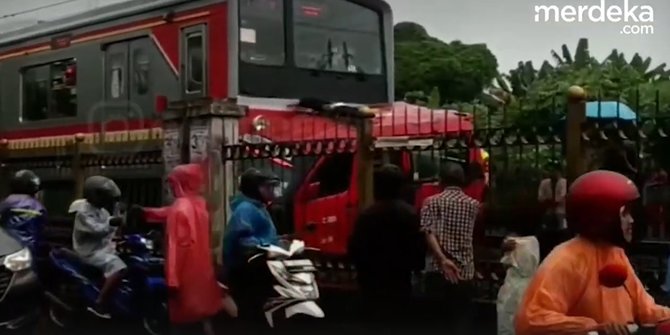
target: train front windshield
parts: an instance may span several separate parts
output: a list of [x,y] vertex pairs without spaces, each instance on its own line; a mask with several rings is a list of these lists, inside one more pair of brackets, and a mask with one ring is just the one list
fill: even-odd
[[[241,94],[245,95],[285,98],[317,97],[332,100],[366,103],[387,101],[387,73],[384,46],[384,28],[382,11],[360,5],[356,2],[343,0],[240,0],[240,64]],[[272,77],[277,82],[291,82],[291,86],[259,82],[260,77]],[[365,97],[372,101],[359,101]],[[329,93],[337,96],[322,96]]]
[[301,68],[340,72],[351,72],[371,74],[383,74],[383,68],[380,15],[372,10],[351,2],[319,0],[293,0],[293,29],[295,61],[296,65]]

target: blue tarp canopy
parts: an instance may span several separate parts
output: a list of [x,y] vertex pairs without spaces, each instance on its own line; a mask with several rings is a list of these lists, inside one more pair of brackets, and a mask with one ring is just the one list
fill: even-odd
[[637,119],[636,113],[629,107],[625,104],[617,101],[593,101],[586,103],[586,117],[592,119],[619,119],[627,121],[632,121]]

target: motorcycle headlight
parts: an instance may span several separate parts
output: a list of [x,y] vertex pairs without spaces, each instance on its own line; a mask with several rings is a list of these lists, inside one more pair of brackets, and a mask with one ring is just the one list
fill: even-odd
[[153,246],[153,241],[148,239],[142,238],[142,242],[148,250],[153,250],[154,244]]
[[26,247],[24,249],[9,255],[4,258],[3,265],[12,272],[16,272],[27,269],[31,266],[32,261],[32,257],[30,252]]

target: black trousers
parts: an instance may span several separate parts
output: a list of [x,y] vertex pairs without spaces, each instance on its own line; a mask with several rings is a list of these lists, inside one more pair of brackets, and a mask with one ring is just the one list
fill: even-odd
[[469,281],[465,281],[454,284],[448,282],[441,273],[429,273],[426,278],[426,292],[429,297],[429,309],[426,313],[430,313],[432,325],[445,327],[449,330],[449,334],[460,335],[471,335],[472,326],[475,305],[473,301],[474,295],[474,285]]
[[[205,333],[204,322],[200,322],[185,324],[174,324],[170,325],[170,328],[168,334],[171,335],[209,335]],[[207,322],[212,322],[211,318],[209,321]]]
[[264,324],[264,318],[263,307],[268,297],[273,294],[273,285],[274,281],[268,269],[264,259],[260,258],[243,266],[233,268],[229,273],[227,284],[229,287],[231,296],[235,301],[238,307],[239,319],[247,322]]

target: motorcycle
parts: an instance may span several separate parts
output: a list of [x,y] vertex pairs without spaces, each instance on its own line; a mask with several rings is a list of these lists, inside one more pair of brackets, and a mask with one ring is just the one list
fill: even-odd
[[[660,331],[657,329],[657,325],[645,325],[639,326],[636,324],[629,324],[628,326],[627,324],[628,331],[630,334],[639,335],[646,335],[644,334],[654,335],[665,334],[665,332],[664,331]],[[596,331],[592,331],[587,334],[590,335],[597,335],[600,334]]]
[[[110,312],[113,319],[120,319],[141,322],[144,329],[149,335],[161,335],[166,333],[168,328],[167,295],[167,288],[164,276],[164,259],[156,255],[154,242],[156,238],[150,233],[145,235],[137,234],[124,235],[116,241],[116,247],[119,255],[127,265],[127,274],[112,298]],[[94,305],[104,281],[103,275],[98,269],[83,263],[74,251],[63,248],[51,250],[49,257],[52,264],[63,277],[57,288],[57,293],[49,292],[49,316],[51,321],[61,328],[69,328],[74,320],[76,314],[86,313],[87,308]]]
[[275,314],[283,310],[283,318],[288,319],[296,315],[301,314],[317,318],[324,318],[325,314],[315,301],[319,299],[319,291],[316,281],[315,273],[317,270],[312,261],[303,256],[305,249],[305,242],[297,240],[293,240],[284,247],[273,245],[261,245],[256,247],[259,252],[248,258],[248,263],[264,261],[273,283],[272,286],[274,293],[268,296],[263,306],[263,312],[266,320],[270,327],[275,327]]

